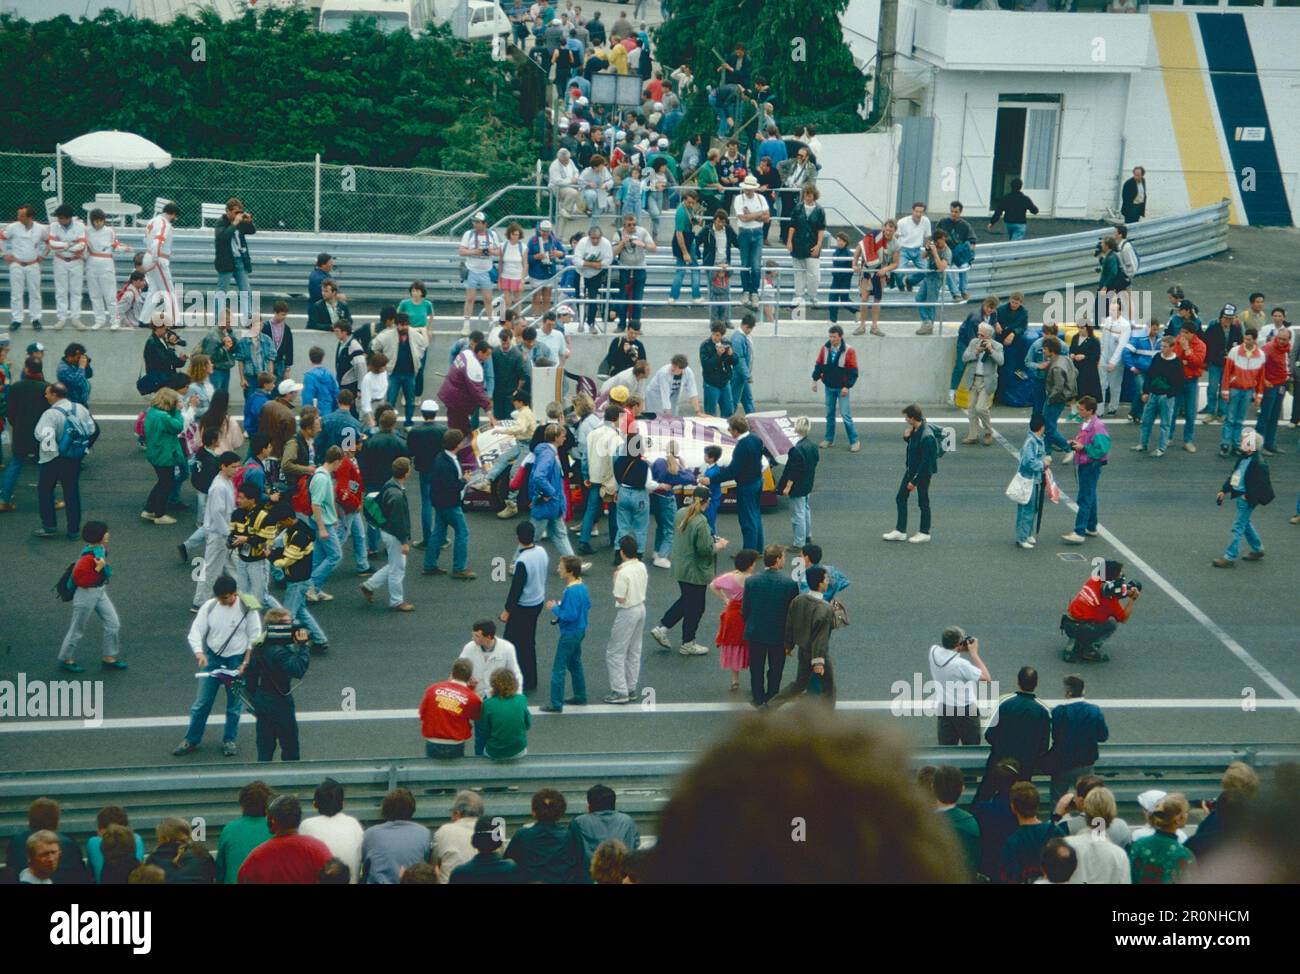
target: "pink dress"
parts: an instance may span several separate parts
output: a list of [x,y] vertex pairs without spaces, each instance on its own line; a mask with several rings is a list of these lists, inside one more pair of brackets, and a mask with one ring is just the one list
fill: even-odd
[[749,650],[744,638],[744,620],[741,614],[741,603],[743,592],[743,580],[738,578],[734,572],[727,572],[717,577],[712,584],[729,598],[720,618],[718,631],[715,641],[720,653],[720,664],[723,669],[733,672],[747,669],[749,665]]

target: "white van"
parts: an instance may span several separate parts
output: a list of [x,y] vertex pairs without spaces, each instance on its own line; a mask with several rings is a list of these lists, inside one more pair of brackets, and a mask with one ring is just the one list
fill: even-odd
[[374,18],[381,32],[390,33],[404,29],[416,34],[422,32],[428,22],[451,24],[455,35],[464,39],[477,39],[511,34],[512,26],[508,17],[494,0],[467,0],[467,27],[464,33],[456,29],[456,16],[461,0],[322,0],[318,28],[323,32],[341,32],[347,30],[352,20]]

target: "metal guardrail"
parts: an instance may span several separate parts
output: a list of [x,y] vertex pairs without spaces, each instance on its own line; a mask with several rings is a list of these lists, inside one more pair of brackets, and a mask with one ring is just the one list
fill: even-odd
[[[404,296],[411,281],[422,279],[439,301],[459,299],[463,292],[459,280],[457,241],[380,235],[320,235],[260,231],[250,242],[254,265],[252,284],[264,295],[305,296],[307,278],[320,251],[333,254],[340,287],[352,300],[395,301]],[[1093,288],[1099,275],[1093,255],[1098,229],[1063,235],[1011,242],[981,243],[969,272],[967,290],[973,295],[1019,291],[1034,293],[1070,286]],[[1179,215],[1142,221],[1130,227],[1130,237],[1140,257],[1140,276],[1208,257],[1227,249],[1227,201]],[[212,230],[177,230],[173,254],[172,278],[190,288],[215,288]],[[647,259],[647,290],[652,294],[668,288],[676,269],[667,243]],[[776,260],[785,287],[792,278],[791,260],[784,248],[767,247],[761,258]],[[142,231],[127,229],[118,235],[135,248],[143,247]],[[823,252],[819,289],[829,288],[830,262]],[[130,268],[129,259],[119,257],[118,276],[123,279]]]

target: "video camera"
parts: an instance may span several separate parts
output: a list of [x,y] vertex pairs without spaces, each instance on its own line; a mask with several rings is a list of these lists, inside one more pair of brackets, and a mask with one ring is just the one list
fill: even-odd
[[1102,586],[1101,593],[1104,598],[1123,599],[1142,591],[1142,585],[1140,581],[1130,580],[1120,575],[1114,579],[1104,582]]

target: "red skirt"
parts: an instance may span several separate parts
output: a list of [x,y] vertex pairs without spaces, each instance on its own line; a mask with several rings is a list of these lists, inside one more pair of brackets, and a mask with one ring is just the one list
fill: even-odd
[[729,600],[720,617],[719,627],[715,640],[715,646],[736,646],[744,644],[744,634],[745,622],[741,612],[741,598]]

